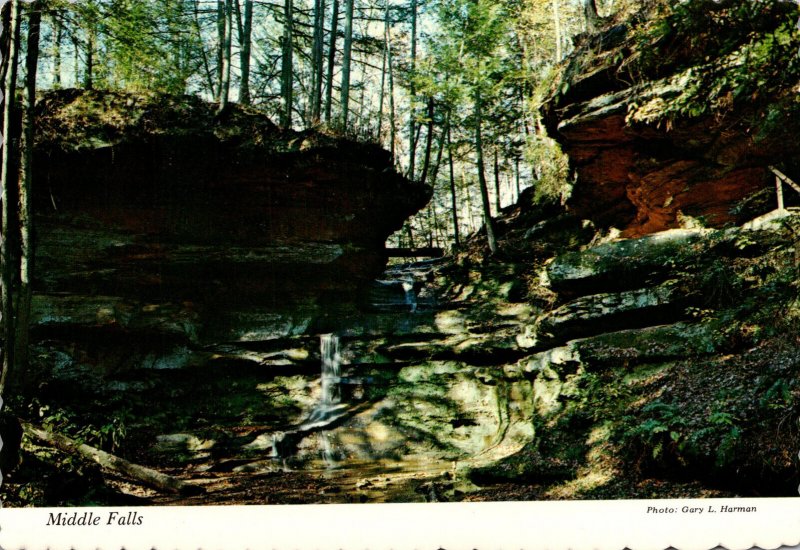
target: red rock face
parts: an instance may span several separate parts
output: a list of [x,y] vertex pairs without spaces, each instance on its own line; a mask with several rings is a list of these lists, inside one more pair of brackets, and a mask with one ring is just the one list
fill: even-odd
[[543,112],[548,129],[569,157],[578,178],[567,206],[581,217],[593,220],[599,226],[620,228],[623,237],[634,237],[695,223],[714,228],[742,222],[763,212],[740,212],[739,206],[756,192],[772,186],[774,179],[767,166],[779,159],[791,157],[787,152],[795,147],[793,143],[781,143],[777,140],[755,140],[747,121],[760,118],[746,107],[722,115],[688,118],[659,123],[629,122],[630,113],[645,104],[655,106],[676,94],[676,85],[669,75],[646,82],[641,75],[626,75],[624,60],[631,46],[621,29],[614,27],[603,37],[597,37],[578,47],[567,63],[559,89],[544,107]]
[[[560,135],[564,152],[569,155],[579,177],[568,206],[580,216],[591,219],[602,226],[614,226],[622,231],[622,237],[634,237],[685,225],[691,218],[708,227],[719,227],[740,221],[734,209],[742,200],[772,183],[770,174],[766,166],[740,166],[758,154],[758,148],[746,145],[750,137],[741,135],[728,135],[724,146],[714,143],[720,153],[712,156],[713,151],[708,150],[698,157],[698,152],[684,147],[691,139],[682,132],[646,132],[622,126],[624,119],[619,113],[605,118],[589,120],[571,126]],[[716,134],[719,129],[708,129]]]

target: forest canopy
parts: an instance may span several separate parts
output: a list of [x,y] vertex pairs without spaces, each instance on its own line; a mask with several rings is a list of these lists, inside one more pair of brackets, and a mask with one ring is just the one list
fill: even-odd
[[435,187],[434,201],[398,236],[408,244],[421,239],[443,247],[459,241],[459,233],[476,231],[501,208],[514,203],[521,190],[539,181],[537,196],[559,198],[565,193],[566,163],[543,130],[537,111],[554,68],[571,50],[574,37],[596,29],[601,20],[632,8],[624,2],[585,0],[504,0],[496,3],[483,0],[287,0],[280,2],[257,0],[90,0],[72,3],[67,0],[41,0],[21,8],[21,55],[25,55],[30,12],[41,13],[40,49],[36,72],[38,89],[80,88],[195,95],[218,104],[221,112],[229,101],[255,105],[284,127],[315,127],[384,145],[409,178],[427,182]]

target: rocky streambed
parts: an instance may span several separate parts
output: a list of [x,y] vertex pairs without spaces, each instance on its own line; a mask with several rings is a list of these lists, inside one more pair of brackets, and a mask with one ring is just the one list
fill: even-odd
[[51,369],[39,396],[98,423],[114,418],[125,424],[126,436],[119,449],[126,457],[169,473],[207,490],[201,495],[181,498],[133,487],[107,474],[106,481],[138,502],[166,504],[431,501],[550,498],[607,498],[791,494],[797,476],[789,451],[800,442],[792,420],[800,355],[790,328],[795,325],[797,214],[779,211],[740,227],[667,231],[635,239],[594,242],[584,223],[542,220],[535,247],[522,248],[519,229],[542,210],[519,205],[505,217],[504,246],[517,252],[501,261],[483,259],[479,237],[458,257],[390,268],[352,303],[331,304],[330,332],[222,342],[141,352],[146,341],[108,340],[94,350],[49,340],[40,343],[40,360]]
[[[352,502],[793,495],[800,477],[794,459],[800,444],[798,241],[798,211],[759,209],[749,221],[722,216],[704,225],[676,214],[657,227],[618,217],[623,233],[572,204],[540,204],[531,188],[496,219],[500,253],[490,256],[480,232],[446,259],[386,266],[384,239],[427,201],[431,190],[402,178],[382,149],[316,133],[281,131],[258,113],[235,107],[221,119],[196,99],[65,91],[44,98],[36,202],[37,250],[32,319],[32,365],[20,382],[19,416],[205,489],[201,495],[179,496],[146,489],[112,472],[25,440],[23,465],[3,484],[7,503],[44,505]],[[187,144],[201,135],[199,150]]]

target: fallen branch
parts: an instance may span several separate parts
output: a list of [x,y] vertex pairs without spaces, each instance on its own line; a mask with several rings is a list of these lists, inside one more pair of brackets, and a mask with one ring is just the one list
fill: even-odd
[[203,488],[183,481],[174,477],[143,466],[132,463],[115,455],[85,444],[81,443],[61,434],[54,433],[45,429],[26,422],[21,422],[24,433],[40,441],[67,453],[80,455],[95,462],[104,468],[124,475],[152,488],[165,492],[183,494],[197,494],[203,492]]

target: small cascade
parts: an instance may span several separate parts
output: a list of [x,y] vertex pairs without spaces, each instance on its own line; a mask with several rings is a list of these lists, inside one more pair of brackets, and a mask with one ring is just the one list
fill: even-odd
[[328,408],[340,403],[341,399],[340,370],[339,337],[333,334],[323,334],[321,337],[321,378],[322,390],[321,407]]
[[417,299],[416,295],[414,291],[414,286],[413,281],[403,281],[402,284],[405,296],[405,303],[408,307],[411,313],[415,313],[417,309]]
[[322,395],[304,423],[300,426],[299,431],[306,432],[311,430],[322,429],[342,415],[342,411],[347,408],[342,404],[342,390],[341,363],[342,359],[339,353],[339,337],[334,334],[323,334],[320,338],[320,353],[322,357],[322,371],[320,377],[320,383],[322,387]]

